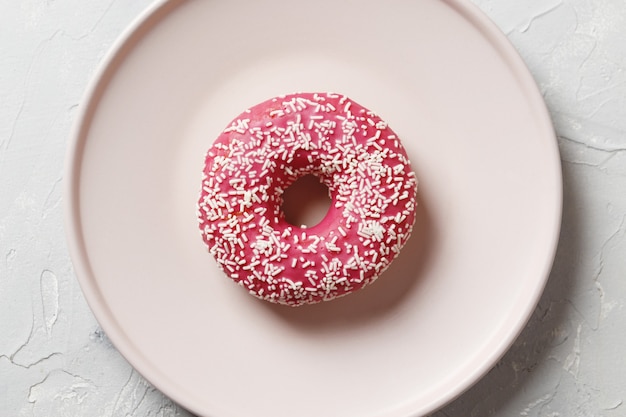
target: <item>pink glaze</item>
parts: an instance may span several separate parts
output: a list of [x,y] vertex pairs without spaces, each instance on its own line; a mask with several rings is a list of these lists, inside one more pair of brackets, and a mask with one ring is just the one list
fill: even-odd
[[[415,218],[417,181],[405,151],[395,133],[377,115],[344,96],[324,93],[306,93],[277,97],[259,104],[239,115],[217,139],[207,153],[198,212],[199,223],[204,241],[224,272],[253,295],[268,301],[295,306],[327,300],[348,294],[372,282],[388,267],[410,236]],[[307,229],[287,223],[281,209],[283,191],[297,179],[308,174],[316,175],[328,188],[332,202],[328,213],[320,223]]]

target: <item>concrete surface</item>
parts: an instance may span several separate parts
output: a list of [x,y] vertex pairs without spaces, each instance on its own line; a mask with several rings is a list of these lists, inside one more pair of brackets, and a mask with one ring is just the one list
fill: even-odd
[[[622,0],[478,0],[474,1],[503,30],[524,58],[542,91],[553,118],[562,155],[565,197],[563,227],[554,269],[536,312],[516,343],[494,369],[465,394],[432,416],[439,417],[485,416],[606,417],[626,415],[626,362],[623,345],[626,341],[626,113],[626,3]],[[66,145],[77,109],[89,79],[113,41],[134,18],[150,4],[151,0],[118,1],[44,0],[1,1],[0,6],[0,416],[58,417],[63,416],[191,416],[144,381],[115,350],[99,327],[84,300],[68,257],[62,221],[61,186]]]

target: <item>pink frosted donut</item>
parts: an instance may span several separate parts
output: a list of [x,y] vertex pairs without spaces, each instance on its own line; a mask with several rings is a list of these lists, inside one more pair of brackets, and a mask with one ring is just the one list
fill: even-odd
[[[240,115],[221,133],[207,153],[198,210],[198,218],[203,240],[223,271],[252,294],[267,301],[294,306],[328,300],[348,294],[372,282],[389,266],[410,236],[415,217],[417,182],[404,149],[395,133],[374,113],[342,95],[322,93],[305,93],[277,97],[256,105]],[[297,178],[313,173],[329,190],[332,205],[321,223],[305,229],[288,223],[281,209],[283,193]]]

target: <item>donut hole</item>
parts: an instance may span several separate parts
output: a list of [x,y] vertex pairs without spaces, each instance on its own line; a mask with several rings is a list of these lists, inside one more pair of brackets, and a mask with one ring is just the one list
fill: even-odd
[[299,178],[286,189],[283,194],[283,202],[281,208],[285,216],[285,220],[291,225],[299,227],[311,227],[320,223],[329,211],[331,204],[328,187],[320,182],[319,178],[314,175],[310,174]]

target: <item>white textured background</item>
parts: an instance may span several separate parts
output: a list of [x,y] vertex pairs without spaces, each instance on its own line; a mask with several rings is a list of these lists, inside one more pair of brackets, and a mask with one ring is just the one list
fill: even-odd
[[[626,0],[474,0],[477,5],[507,34],[530,68],[549,106],[559,138],[564,174],[564,219],[558,253],[548,285],[534,316],[513,347],[495,368],[469,391],[432,417],[511,416],[573,417],[626,416],[626,316],[624,308],[626,293]],[[0,0],[0,416],[64,417],[191,416],[152,388],[124,361],[101,331],[82,296],[67,253],[62,221],[61,186],[66,145],[87,83],[110,46],[128,24],[150,4],[152,0]]]

